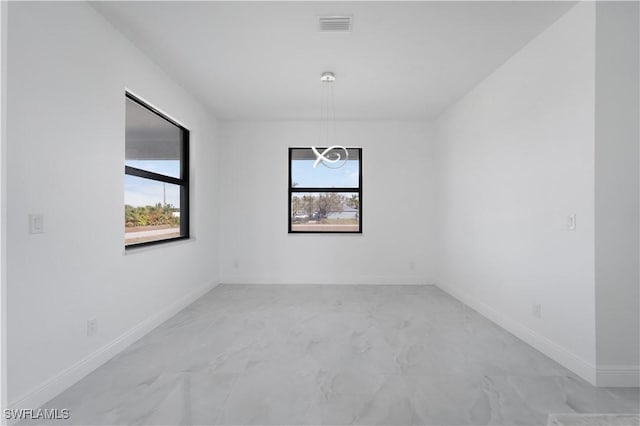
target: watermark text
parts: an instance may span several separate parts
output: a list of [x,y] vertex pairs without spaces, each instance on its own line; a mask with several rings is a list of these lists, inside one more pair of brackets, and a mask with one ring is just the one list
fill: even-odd
[[54,409],[41,408],[37,409],[4,409],[3,411],[4,419],[9,420],[65,420],[70,418],[70,413],[69,409]]

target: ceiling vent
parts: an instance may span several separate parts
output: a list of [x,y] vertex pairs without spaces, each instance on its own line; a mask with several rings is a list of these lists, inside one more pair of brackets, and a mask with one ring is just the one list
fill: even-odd
[[319,16],[319,32],[344,33],[348,33],[352,31],[352,16]]

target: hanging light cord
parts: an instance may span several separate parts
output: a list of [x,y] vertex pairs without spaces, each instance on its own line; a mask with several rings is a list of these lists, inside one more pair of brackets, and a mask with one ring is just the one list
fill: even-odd
[[[327,72],[322,75],[321,80],[321,110],[320,119],[319,146],[324,146],[325,150],[320,154],[314,146],[312,149],[317,159],[312,168],[316,168],[319,163],[329,168],[339,168],[345,165],[348,158],[348,150],[337,144],[337,125],[335,115],[335,100],[333,86],[336,77],[331,73]],[[333,143],[330,142],[333,137]]]

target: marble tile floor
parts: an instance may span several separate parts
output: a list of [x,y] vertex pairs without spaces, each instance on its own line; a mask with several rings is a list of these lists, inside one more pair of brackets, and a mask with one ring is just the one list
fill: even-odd
[[220,285],[66,391],[42,407],[70,409],[70,418],[47,423],[85,425],[125,424],[140,425],[241,425],[250,424],[273,425],[486,425],[545,425],[550,413],[639,413],[639,389],[606,389],[594,387],[434,286],[366,286]]

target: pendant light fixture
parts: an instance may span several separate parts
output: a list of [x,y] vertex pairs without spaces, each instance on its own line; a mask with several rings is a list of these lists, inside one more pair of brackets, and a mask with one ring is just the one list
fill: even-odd
[[319,146],[325,147],[321,153],[316,147],[310,147],[317,158],[312,168],[316,168],[320,164],[328,168],[336,169],[345,165],[348,159],[348,152],[346,148],[337,144],[337,137],[335,115],[335,108],[333,90],[336,78],[333,72],[326,71],[320,77],[322,89],[321,104],[320,131],[319,134]]

